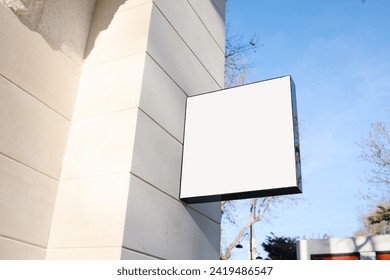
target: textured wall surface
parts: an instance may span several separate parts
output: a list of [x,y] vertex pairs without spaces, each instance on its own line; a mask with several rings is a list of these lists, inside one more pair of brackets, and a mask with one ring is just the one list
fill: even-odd
[[0,0],[0,3],[11,9],[24,25],[31,30],[40,34],[53,49],[59,50],[72,60],[78,64],[82,63],[86,44],[96,0],[85,0],[81,1],[77,0]]

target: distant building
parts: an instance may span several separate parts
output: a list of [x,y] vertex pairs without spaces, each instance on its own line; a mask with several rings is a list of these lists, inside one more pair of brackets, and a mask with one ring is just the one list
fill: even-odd
[[0,0],[0,259],[219,259],[221,203],[207,203],[199,205],[186,205],[179,198],[185,107],[186,97],[224,88],[225,0],[34,0],[30,1]]
[[302,240],[297,242],[297,255],[299,260],[390,260],[390,235],[379,235],[377,236],[365,236],[345,238],[334,238],[318,240]]

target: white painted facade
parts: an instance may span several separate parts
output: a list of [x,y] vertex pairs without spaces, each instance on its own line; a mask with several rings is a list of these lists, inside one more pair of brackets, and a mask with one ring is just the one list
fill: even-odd
[[0,259],[219,259],[220,231],[220,203],[187,205],[179,200],[180,175],[186,97],[223,88],[224,60],[225,0],[82,0],[0,0],[0,193]]

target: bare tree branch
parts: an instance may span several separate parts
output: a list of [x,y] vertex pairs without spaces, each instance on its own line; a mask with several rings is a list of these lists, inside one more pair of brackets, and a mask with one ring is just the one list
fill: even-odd
[[[287,201],[291,202],[295,202],[299,199],[296,196],[291,195],[287,196],[270,197],[258,198],[254,198],[250,200],[248,207],[249,216],[249,220],[246,224],[242,226],[240,230],[235,237],[223,251],[223,246],[221,246],[221,251],[220,258],[224,260],[229,259],[231,256],[232,251],[236,246],[244,237],[250,227],[257,223],[266,219],[266,217],[271,215],[272,209],[274,207],[279,203],[286,203]],[[225,209],[224,214],[226,216],[231,209]],[[233,205],[234,205],[234,202],[229,202]],[[244,211],[246,209],[241,209]],[[251,244],[254,246],[256,244]]]
[[243,35],[231,35],[230,27],[227,26],[225,50],[225,87],[227,88],[239,84],[244,84],[247,74],[248,70],[254,67],[254,64],[248,60],[248,56],[252,53],[256,53],[258,46],[258,39],[256,35],[252,35],[252,37],[248,40],[244,40]]
[[359,145],[362,149],[361,158],[366,161],[372,165],[372,169],[368,175],[365,179],[369,184],[381,187],[385,189],[390,195],[390,131],[384,122],[376,122],[371,125],[371,128],[367,136],[363,139]]

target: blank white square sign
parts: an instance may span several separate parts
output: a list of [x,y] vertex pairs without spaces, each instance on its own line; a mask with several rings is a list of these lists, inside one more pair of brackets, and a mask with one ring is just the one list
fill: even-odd
[[301,193],[301,182],[297,114],[295,98],[295,86],[290,76],[282,77],[187,98],[180,198],[187,203],[194,203],[298,193]]

